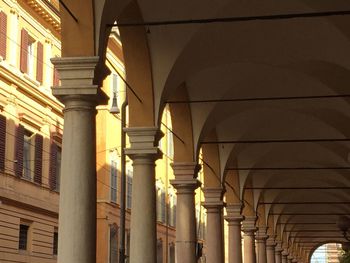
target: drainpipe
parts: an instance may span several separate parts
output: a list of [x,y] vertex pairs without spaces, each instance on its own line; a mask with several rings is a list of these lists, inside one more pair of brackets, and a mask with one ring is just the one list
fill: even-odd
[[126,138],[126,134],[124,130],[126,126],[126,107],[128,106],[128,102],[129,101],[125,100],[122,105],[121,108],[121,190],[120,213],[120,234],[119,259],[119,263],[125,263],[126,256],[125,252],[125,227],[126,207],[126,163],[125,156]]

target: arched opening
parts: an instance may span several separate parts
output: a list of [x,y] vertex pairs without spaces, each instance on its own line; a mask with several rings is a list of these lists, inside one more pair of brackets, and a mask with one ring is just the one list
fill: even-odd
[[342,244],[340,243],[328,243],[320,245],[317,249],[316,248],[312,254],[311,259],[311,263],[336,263],[340,262],[341,257],[343,253]]

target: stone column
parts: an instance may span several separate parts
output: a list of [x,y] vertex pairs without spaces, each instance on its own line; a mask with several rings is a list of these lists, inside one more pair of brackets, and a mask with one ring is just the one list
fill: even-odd
[[195,205],[195,201],[194,197],[196,188],[200,187],[200,182],[196,179],[198,171],[200,170],[200,165],[193,163],[173,163],[172,167],[174,171],[175,179],[170,181],[170,182],[177,191],[177,202],[176,225],[176,257],[178,262],[185,263],[193,263],[197,262],[196,255],[196,244],[197,240],[196,231]]
[[275,263],[275,250],[276,244],[274,236],[269,236],[269,237],[266,242],[266,249],[267,259],[267,263]]
[[244,236],[244,263],[256,263],[255,241],[255,232],[257,229],[255,226],[256,218],[257,220],[256,216],[246,216],[244,221],[242,223],[242,230],[244,233],[243,238]]
[[281,254],[283,250],[281,244],[282,243],[279,239],[277,242],[276,240],[275,253],[275,263],[282,263],[282,254]]
[[267,227],[259,227],[256,237],[255,237],[257,245],[257,263],[267,263],[266,242],[266,241],[268,237],[266,233],[267,231]]
[[155,161],[161,157],[161,153],[158,147],[158,142],[162,135],[159,129],[155,127],[134,127],[125,129],[130,141],[130,148],[125,149],[125,152],[133,162],[132,207],[130,233],[130,263],[155,263],[157,259],[157,242],[156,219],[156,200],[155,177]]
[[96,172],[95,125],[96,105],[102,102],[106,103],[106,98],[98,87],[93,84],[94,72],[99,57],[77,57],[73,58],[56,58],[51,60],[59,72],[61,80],[61,86],[57,87],[53,87],[53,93],[65,106],[64,111],[64,125],[62,155],[61,170],[60,193],[59,220],[58,262],[71,263],[95,263],[96,259]]
[[206,263],[224,263],[224,257],[225,259],[224,250],[223,223],[223,211],[224,203],[222,200],[224,191],[221,187],[219,188],[205,188],[204,191],[205,202],[201,204],[206,208],[207,212],[207,223],[206,230],[207,228],[206,239]]
[[281,256],[282,254],[282,263],[288,263],[287,260],[287,258],[289,254],[287,249],[283,249]]
[[225,219],[228,223],[228,263],[242,263],[242,255],[241,232],[241,222],[242,222],[244,218],[241,214],[242,205],[243,204],[240,203],[236,204],[230,204],[226,206],[226,210],[227,216],[226,214]]
[[287,263],[292,263],[293,257],[294,256],[291,255],[287,256]]
[[299,262],[297,258],[298,257],[293,257],[292,259],[292,263],[298,263]]

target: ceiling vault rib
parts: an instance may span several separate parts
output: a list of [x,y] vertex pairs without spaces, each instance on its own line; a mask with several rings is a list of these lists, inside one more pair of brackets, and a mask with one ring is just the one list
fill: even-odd
[[259,202],[258,205],[272,204],[275,205],[277,204],[282,205],[307,205],[328,204],[350,204],[350,201],[337,202],[333,202],[327,201],[329,202]]
[[269,101],[290,100],[308,100],[325,99],[346,98],[350,98],[350,94],[342,94],[344,95],[338,94],[340,95],[325,95],[303,96],[299,96],[277,97],[262,97],[242,98],[220,99],[195,100],[171,100],[167,101],[167,103],[172,104],[183,104],[188,103],[192,104],[199,103],[216,103],[237,102],[244,102],[265,101]]
[[156,26],[168,26],[175,25],[198,24],[225,23],[243,22],[263,20],[279,20],[301,18],[313,18],[333,16],[339,16],[350,15],[350,10],[332,10],[334,11],[312,12],[300,13],[278,14],[269,15],[253,16],[243,16],[233,17],[213,18],[199,19],[177,20],[152,21],[138,22],[133,22],[106,24],[106,27],[130,27],[149,26],[147,27]]
[[226,170],[241,171],[263,171],[286,170],[350,170],[350,166],[336,166],[334,167],[250,167],[252,168],[246,167],[241,167],[233,168],[235,167],[230,168],[226,168]]
[[350,214],[350,213],[275,213],[271,212],[273,213],[269,213],[269,215],[284,215],[301,216],[337,216],[342,215],[349,216]]
[[319,187],[315,186],[317,187],[245,187],[245,189],[254,190],[346,190],[350,189],[350,187]]
[[279,222],[276,224],[285,225],[336,225],[336,223],[334,222],[323,222],[319,223],[305,222]]
[[284,143],[304,143],[325,142],[349,142],[350,140],[349,138],[317,138],[313,139],[311,138],[309,139],[281,139],[261,140],[236,140],[216,141],[204,141],[200,143],[205,144],[265,144]]

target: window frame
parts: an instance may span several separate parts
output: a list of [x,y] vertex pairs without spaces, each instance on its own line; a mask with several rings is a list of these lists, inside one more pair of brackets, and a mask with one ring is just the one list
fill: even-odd
[[[31,250],[31,235],[32,223],[27,221],[21,220],[19,225],[18,234],[18,249],[20,253],[29,253]],[[21,248],[21,226],[26,227],[25,248]]]
[[[117,204],[118,200],[118,162],[117,158],[111,157],[110,164],[110,201],[113,203]],[[115,199],[112,198],[114,197],[113,193],[115,193]]]

